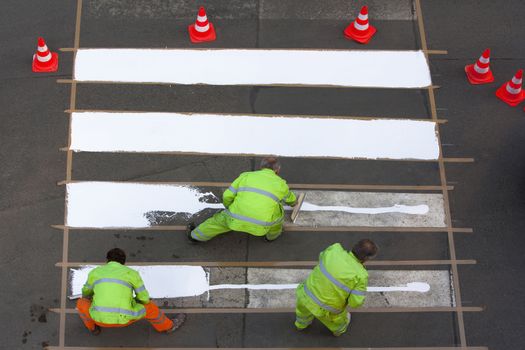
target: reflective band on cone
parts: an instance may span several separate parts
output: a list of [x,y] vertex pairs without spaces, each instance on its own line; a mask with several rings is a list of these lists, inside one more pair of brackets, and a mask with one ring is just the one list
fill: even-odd
[[364,25],[361,25],[357,23],[357,21],[354,22],[354,27],[358,30],[367,30],[369,28],[369,24],[368,23]]
[[520,88],[522,87],[516,88],[512,88],[509,83],[507,83],[506,88],[507,92],[511,93],[509,94],[513,94],[515,95],[520,93],[522,89]]
[[209,24],[204,25],[206,26],[199,26],[195,25],[195,30],[199,32],[203,33],[208,31],[210,27]]
[[477,73],[482,74],[484,74],[488,72],[489,71],[489,67],[484,68],[480,68],[477,64],[474,65],[474,69]]

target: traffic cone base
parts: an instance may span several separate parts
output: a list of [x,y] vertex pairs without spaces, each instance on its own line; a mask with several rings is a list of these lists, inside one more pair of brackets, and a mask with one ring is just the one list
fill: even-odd
[[54,52],[51,52],[51,59],[47,62],[43,63],[39,61],[38,61],[37,57],[36,53],[33,57],[32,68],[33,72],[53,72],[58,70],[58,54]]
[[471,64],[466,66],[465,67],[465,71],[468,79],[470,83],[475,85],[480,84],[485,84],[490,83],[494,81],[494,77],[493,76],[492,71],[489,70],[485,75],[486,76],[480,76],[480,74],[475,71],[474,66],[476,64]]
[[188,30],[190,39],[192,43],[198,43],[212,41],[216,40],[216,33],[213,25],[210,21],[209,24],[209,29],[208,31],[204,33],[198,32],[195,28],[195,24],[192,24],[188,26]]
[[521,90],[518,94],[512,95],[507,92],[506,87],[508,83],[509,82],[505,82],[496,92],[496,96],[506,103],[510,105],[511,106],[516,106],[524,100],[525,100],[525,91]]
[[371,25],[370,24],[368,30],[364,31],[358,31],[354,26],[353,22],[344,30],[344,34],[346,38],[350,39],[362,44],[367,44],[376,32],[376,28]]

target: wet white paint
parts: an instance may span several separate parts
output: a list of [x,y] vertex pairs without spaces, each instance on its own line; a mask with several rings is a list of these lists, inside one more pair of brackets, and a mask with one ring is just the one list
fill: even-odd
[[[76,151],[101,152],[185,152],[209,154],[238,154],[271,155],[294,157],[325,157],[377,159],[409,159],[436,160],[439,155],[439,147],[436,133],[436,123],[429,121],[397,120],[387,119],[363,120],[322,118],[276,117],[200,114],[162,113],[147,113],[74,112],[72,116],[70,149]],[[253,138],[253,130],[264,137]]]
[[374,214],[395,213],[399,213],[419,215],[423,215],[428,213],[429,209],[428,205],[418,205],[412,206],[396,204],[396,205],[389,207],[367,208],[348,207],[342,206],[322,206],[309,203],[305,201],[301,207],[301,211],[336,211],[359,214]]
[[366,51],[322,50],[210,49],[205,50],[185,49],[81,49],[77,51],[75,63],[75,79],[81,81],[149,82],[157,83],[228,85],[274,85],[272,84],[360,87],[418,88],[431,86],[429,67],[422,51],[388,51],[370,50]]
[[[199,296],[211,290],[230,289],[273,290],[287,290],[297,288],[298,283],[286,283],[282,284],[278,283],[250,284],[227,284],[209,285],[209,277],[203,267],[199,266],[169,265],[154,265],[150,266],[128,266],[139,272],[149,293],[151,298],[173,298]],[[87,265],[76,269],[71,269],[70,298],[76,298],[80,297],[82,288],[88,277],[89,272],[97,266]],[[366,291],[373,292],[417,292],[424,293],[429,291],[430,287],[428,283],[420,282],[414,282],[401,286],[381,286],[369,287]],[[281,271],[280,269],[273,269],[277,280]]]
[[[197,296],[207,292],[209,288],[208,277],[204,269],[200,266],[174,266],[170,265],[162,266],[128,266],[139,272],[149,293],[152,298],[171,298]],[[70,291],[72,296],[77,296],[81,295],[83,285],[86,283],[89,272],[97,266],[87,265],[76,269],[71,269],[71,278]]]
[[151,225],[144,214],[153,211],[168,211],[191,215],[207,208],[224,208],[221,203],[209,203],[204,201],[219,200],[211,193],[201,193],[198,189],[187,186],[154,185],[144,184],[101,182],[80,182],[67,185],[67,224],[74,227],[147,227]]
[[[152,225],[145,215],[150,212],[166,211],[175,214],[182,214],[188,218],[204,209],[225,209],[213,193],[200,191],[195,187],[176,185],[163,185],[113,182],[76,182],[67,185],[67,216],[66,225],[73,227],[148,227]],[[413,206],[396,204],[390,207],[364,208],[357,208],[345,206],[322,206],[304,202],[300,209],[311,212],[322,211],[375,214],[394,213],[398,212],[417,215],[425,214],[428,210],[428,206],[423,204]],[[290,206],[285,209],[291,210]]]

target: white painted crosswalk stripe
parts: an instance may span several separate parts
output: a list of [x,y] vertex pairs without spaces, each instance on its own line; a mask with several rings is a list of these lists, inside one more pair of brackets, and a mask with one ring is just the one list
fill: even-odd
[[[157,215],[164,220],[168,216],[176,220],[187,220],[182,222],[183,225],[193,215],[205,209],[223,209],[220,199],[213,194],[194,187],[176,185],[105,182],[76,182],[67,185],[67,225],[74,227],[94,227],[98,228],[119,227],[148,227],[158,224]],[[304,227],[333,226],[428,227],[444,227],[444,213],[442,194],[408,193],[355,192],[319,191],[305,191],[307,198],[302,212],[295,224]]]
[[273,155],[295,157],[326,157],[372,159],[402,159],[435,160],[439,158],[439,147],[436,134],[436,123],[429,121],[417,121],[388,119],[360,120],[321,118],[277,117],[201,114],[159,113],[119,113],[97,112],[76,112],[72,114],[70,150],[78,151],[101,152],[179,152],[211,154],[236,154]]
[[423,88],[431,85],[429,66],[422,51],[381,51],[311,50],[215,49],[200,50],[192,49],[81,49],[77,51],[75,63],[75,80],[82,81],[126,82],[225,85],[289,85],[404,88]]
[[[204,268],[199,266],[165,265],[163,266],[129,266],[140,272],[151,298],[177,298],[179,304],[207,307],[211,296],[222,307],[272,308],[295,307],[295,288],[306,279],[312,269],[246,268]],[[451,284],[450,273],[446,270],[370,270],[369,285],[365,307],[403,306],[407,307],[424,306],[454,306]],[[89,273],[95,266],[86,266],[70,270],[71,282],[69,290],[72,297],[78,297]],[[245,289],[249,291],[245,299]]]

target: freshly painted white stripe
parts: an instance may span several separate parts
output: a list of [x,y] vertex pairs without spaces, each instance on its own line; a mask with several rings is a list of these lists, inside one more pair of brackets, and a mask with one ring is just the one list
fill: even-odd
[[[76,112],[72,114],[70,150],[78,151],[101,152],[193,152],[209,154],[239,154],[274,155],[294,157],[324,157],[382,159],[412,159],[435,160],[439,155],[439,147],[436,132],[436,123],[429,121],[395,120],[381,119],[367,120],[332,119],[328,118],[265,117],[201,114],[159,113],[134,113]],[[255,129],[262,137],[254,138],[253,133]]]
[[[177,214],[189,217],[204,209],[224,209],[216,195],[192,187],[175,185],[165,185],[107,182],[79,182],[67,184],[67,215],[66,224],[73,227],[150,227],[151,223],[146,214],[153,212],[168,212],[173,215]],[[321,224],[325,225],[346,226],[362,222],[363,218],[370,224],[375,220],[370,217],[376,215],[377,224],[385,226],[394,225],[398,221],[402,225],[413,223],[407,216],[420,216],[425,219],[429,210],[429,205],[413,203],[417,201],[431,203],[429,197],[421,197],[422,194],[386,194],[398,196],[399,198],[386,198],[385,193],[310,191],[306,192],[317,204],[305,202],[302,208],[305,212],[301,215],[296,224],[307,227]],[[345,205],[334,205],[324,206],[320,204],[329,201],[333,204],[340,204],[339,201],[354,198],[355,203],[367,203],[376,207],[349,207]],[[439,210],[433,202],[431,216],[439,215]],[[415,205],[405,204],[395,204],[395,201],[412,203]],[[405,215],[396,218],[395,213]],[[382,203],[391,205],[382,208]],[[357,215],[348,217],[349,213],[354,213]],[[419,225],[428,226],[424,222]]]
[[75,65],[75,79],[81,81],[151,82],[156,83],[227,85],[271,85],[275,84],[294,85],[405,88],[419,88],[431,86],[429,67],[422,51],[376,51],[283,50],[245,49],[212,49],[206,50],[178,49],[81,49],[77,51]]
[[[295,283],[227,284],[209,285],[209,279],[210,277],[203,267],[199,266],[169,265],[157,265],[153,266],[128,266],[139,272],[144,282],[144,285],[152,298],[174,298],[199,296],[211,290],[232,289],[267,290],[294,290],[303,279],[299,280]],[[389,286],[379,286],[369,287],[366,291],[379,293],[386,292],[412,292],[425,293],[430,290],[430,284],[423,282],[411,282],[403,285]],[[80,297],[83,285],[87,282],[88,274],[97,266],[88,265],[71,270],[71,277],[70,294],[72,297]],[[287,270],[279,269],[267,269],[270,278],[280,279],[283,272],[286,273]],[[302,275],[308,274],[310,270],[303,270]]]
[[207,203],[203,200],[216,197],[211,193],[201,192],[195,188],[182,186],[154,185],[102,182],[84,182],[84,183],[67,184],[67,224],[76,227],[147,227],[151,225],[144,214],[153,211],[166,211],[175,212],[190,216],[206,208],[223,208],[222,203]]
[[[173,266],[168,265],[164,266],[128,266],[139,272],[151,297],[155,298],[196,296],[207,292],[209,287],[208,276],[205,270],[200,266]],[[80,268],[71,270],[71,276],[70,295],[81,295],[82,286],[87,282],[88,274],[97,266],[87,265]]]

